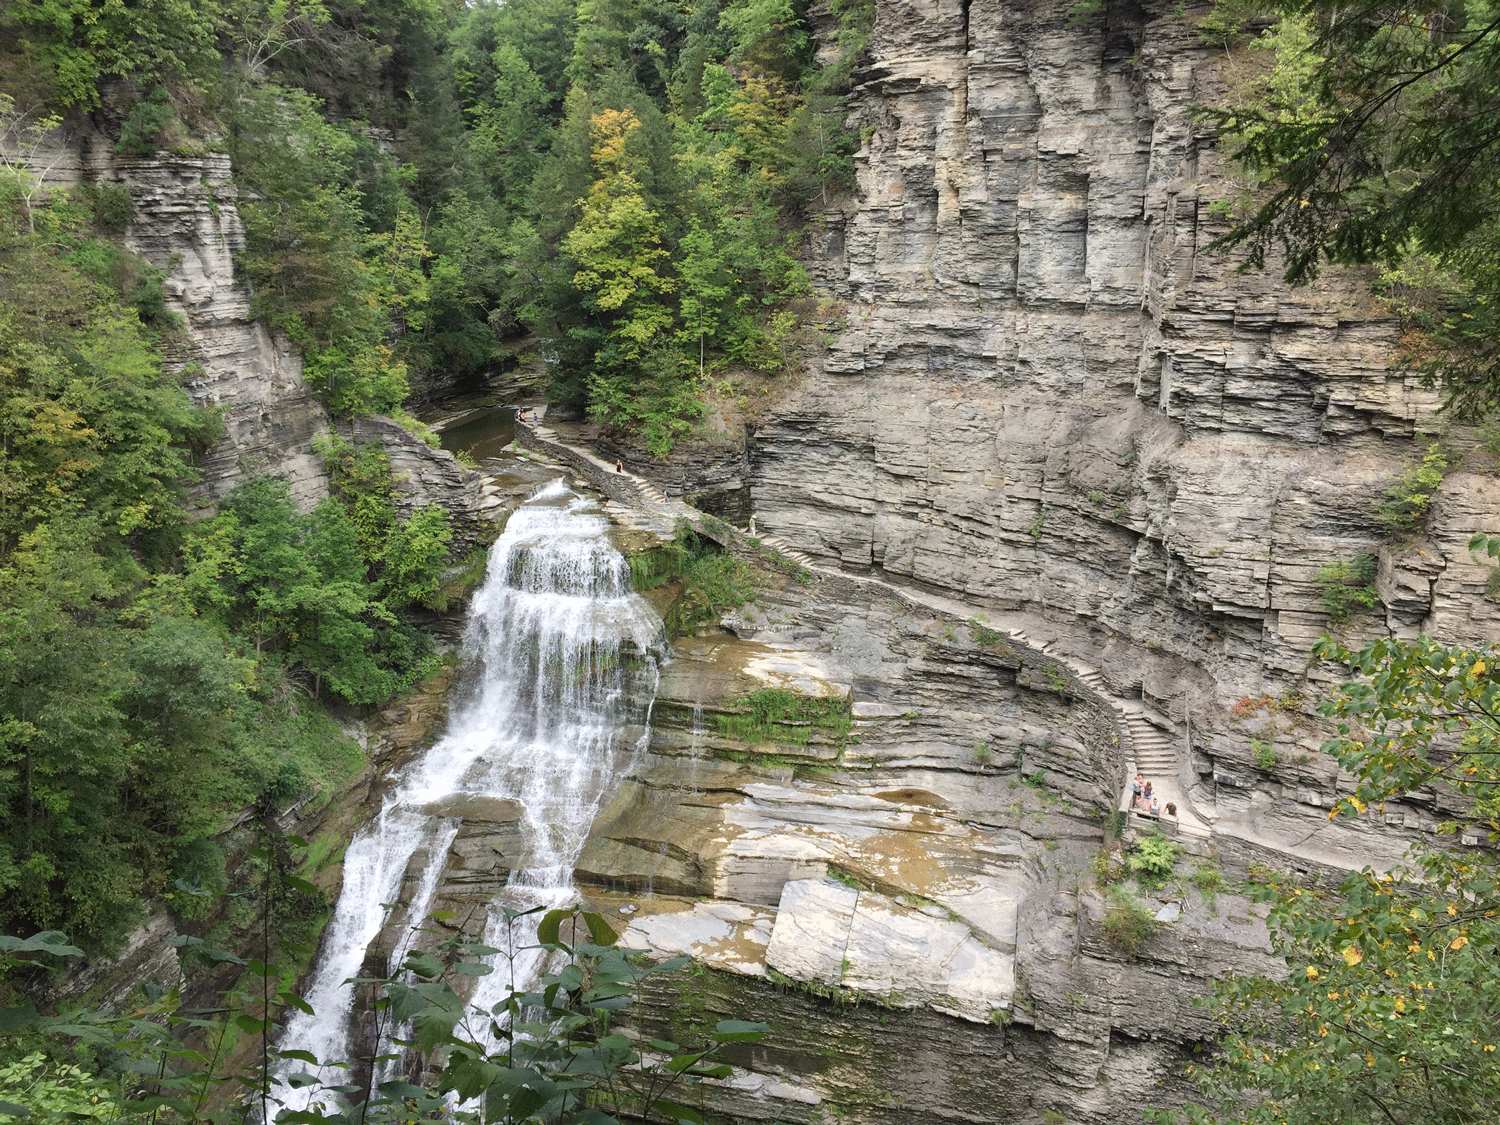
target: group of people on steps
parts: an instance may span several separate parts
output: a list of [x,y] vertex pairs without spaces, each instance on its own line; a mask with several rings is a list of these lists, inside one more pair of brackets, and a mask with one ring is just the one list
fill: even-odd
[[[1158,798],[1153,792],[1152,783],[1144,778],[1143,773],[1138,772],[1132,782],[1132,809],[1146,813],[1158,819],[1163,812]],[[1176,818],[1177,810],[1174,802],[1168,801],[1165,806],[1166,815]]]

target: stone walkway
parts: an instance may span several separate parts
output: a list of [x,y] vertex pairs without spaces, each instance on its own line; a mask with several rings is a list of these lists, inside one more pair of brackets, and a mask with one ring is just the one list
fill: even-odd
[[[1181,763],[1174,724],[1135,701],[1123,700],[1111,693],[1098,670],[1066,654],[1053,650],[1051,642],[1036,643],[1019,628],[1006,628],[1009,636],[1068,668],[1085,685],[1116,712],[1129,736],[1123,747],[1127,768],[1118,809],[1130,814],[1131,782],[1139,770],[1153,783],[1153,792],[1163,808],[1171,801],[1177,809],[1176,832],[1203,839],[1212,839],[1212,827],[1195,813],[1180,783]],[[903,600],[969,621],[982,611],[952,600],[869,576],[851,574],[819,563],[778,535],[761,534],[760,542],[811,570],[868,585],[877,586]],[[1135,815],[1127,822],[1140,829],[1154,829],[1158,821],[1146,814]],[[1173,821],[1163,813],[1159,823],[1171,830]]]
[[[1182,763],[1175,723],[1137,702],[1112,695],[1099,670],[1069,655],[1052,649],[1052,642],[1036,643],[1021,630],[1002,621],[997,624],[1013,639],[1045,655],[1071,671],[1078,680],[1115,711],[1127,736],[1121,748],[1127,763],[1118,809],[1130,815],[1131,782],[1137,770],[1146,776],[1163,808],[1170,801],[1177,806],[1176,833],[1209,841],[1213,834],[1212,826],[1196,814],[1181,784]],[[811,571],[882,589],[900,600],[967,621],[984,612],[951,599],[870,576],[852,574],[818,562],[779,535],[737,530]],[[541,447],[553,447],[607,475],[609,483],[628,482],[636,505],[675,519],[699,519],[703,514],[680,501],[668,497],[652,483],[630,472],[618,473],[615,466],[583,448],[564,442],[556,431],[536,422],[524,423]],[[1158,823],[1146,814],[1133,814],[1128,824],[1148,831]],[[1171,832],[1172,820],[1163,813],[1160,823]]]

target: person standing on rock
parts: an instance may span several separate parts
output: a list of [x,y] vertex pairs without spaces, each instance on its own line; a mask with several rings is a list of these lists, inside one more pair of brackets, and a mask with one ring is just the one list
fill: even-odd
[[616,469],[617,473],[624,473],[623,463],[621,459],[617,459],[616,465]]
[[1168,801],[1165,807],[1167,814],[1175,819],[1177,816],[1177,809],[1174,802]]
[[1143,773],[1138,772],[1132,783],[1132,807],[1136,807],[1139,803],[1143,793],[1143,787],[1145,784]]

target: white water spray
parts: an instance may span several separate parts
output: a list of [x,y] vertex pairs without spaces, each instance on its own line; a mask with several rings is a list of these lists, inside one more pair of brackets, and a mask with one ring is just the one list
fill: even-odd
[[[644,748],[645,734],[632,743],[621,738],[632,719],[644,729],[657,682],[654,653],[662,642],[660,618],[630,589],[628,564],[606,539],[607,523],[591,503],[554,481],[515,512],[491,551],[486,581],[475,597],[463,644],[473,688],[453,709],[448,734],[397,777],[378,814],[351,842],[344,861],[344,885],[306,996],[315,1014],[295,1013],[287,1024],[282,1046],[313,1052],[321,1062],[347,1060],[352,1050],[353,989],[343,983],[360,973],[371,945],[390,922],[402,926],[395,952],[403,956],[412,943],[406,934],[429,913],[459,822],[442,811],[447,799],[477,795],[513,799],[520,805],[523,854],[513,858],[510,885],[501,897],[514,908],[565,906],[576,898],[571,876],[590,826],[631,752]],[[498,972],[481,980],[470,1003],[488,1008],[505,995],[511,974]],[[416,853],[428,849],[409,904],[398,915],[389,915]],[[505,919],[492,908],[482,942],[502,947]],[[315,1087],[297,1091],[281,1085],[276,1093],[289,1108],[305,1108]],[[541,966],[515,964],[518,985]]]

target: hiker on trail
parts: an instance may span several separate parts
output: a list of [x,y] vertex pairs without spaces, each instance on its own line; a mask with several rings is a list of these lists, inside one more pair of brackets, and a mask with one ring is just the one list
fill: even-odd
[[1168,801],[1165,807],[1167,814],[1173,818],[1177,818],[1177,810],[1175,803]]
[[617,459],[616,465],[616,469],[617,473],[624,473],[623,464],[621,459]]
[[1160,814],[1160,808],[1158,800],[1156,798],[1152,798],[1150,805],[1150,815],[1155,818],[1159,818]]
[[1138,805],[1143,794],[1144,778],[1142,773],[1138,772],[1132,783],[1132,807]]
[[1148,781],[1145,784],[1143,792],[1143,798],[1149,800],[1153,798],[1152,784]]

